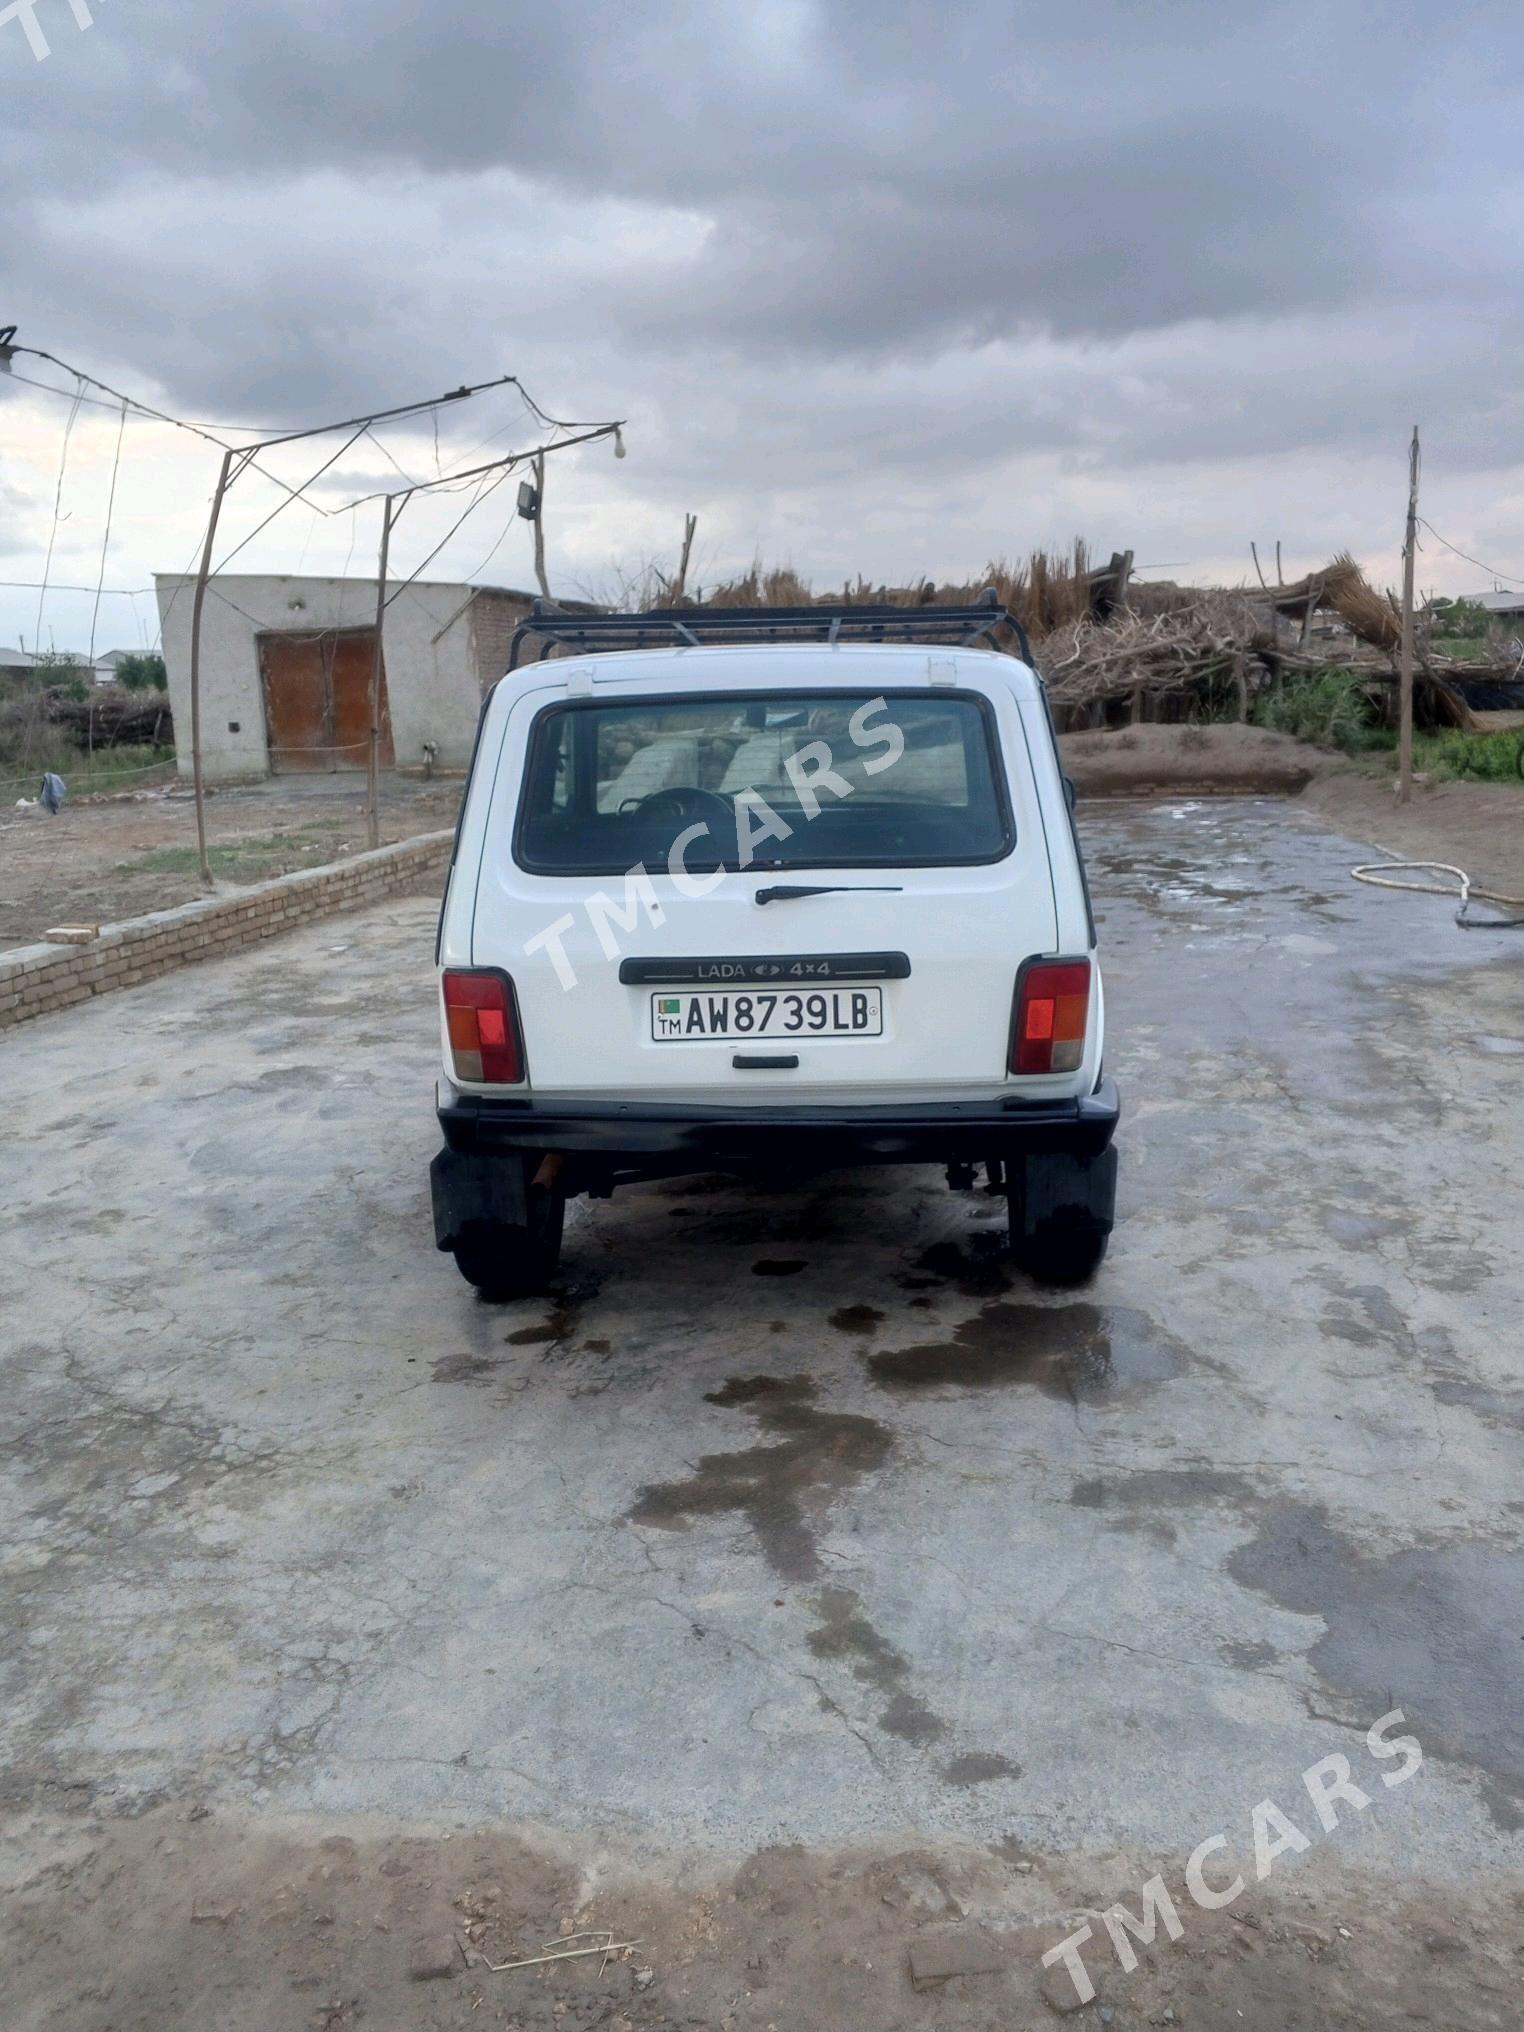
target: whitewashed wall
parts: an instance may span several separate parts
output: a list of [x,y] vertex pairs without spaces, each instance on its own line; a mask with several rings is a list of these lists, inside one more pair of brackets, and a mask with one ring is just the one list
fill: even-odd
[[[212,581],[204,606],[201,642],[202,740],[205,777],[212,780],[265,775],[270,766],[256,637],[266,632],[303,632],[374,624],[375,581],[227,574]],[[384,627],[384,656],[394,747],[399,768],[421,768],[425,741],[436,743],[440,768],[463,768],[469,761],[481,699],[466,585],[419,581],[388,605]],[[193,578],[158,574],[156,586],[181,775],[191,772],[189,661]]]

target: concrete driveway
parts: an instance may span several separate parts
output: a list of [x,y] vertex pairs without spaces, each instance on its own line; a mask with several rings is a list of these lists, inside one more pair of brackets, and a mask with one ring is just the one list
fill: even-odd
[[[1220,1832],[1252,1878],[1251,1808],[1270,1795],[1305,1837],[1243,1901],[1126,1973],[1094,1921],[1107,2023],[1334,2024],[1439,1983],[1442,2023],[1516,2023],[1524,1852],[1523,1019],[1518,934],[1460,933],[1443,903],[1353,885],[1358,850],[1271,801],[1085,811],[1124,1113],[1123,1211],[1107,1265],[1083,1295],[1037,1293],[1007,1269],[1001,1204],[923,1171],[839,1174],[781,1195],[699,1178],[576,1205],[553,1299],[487,1308],[432,1249],[426,1187],[435,1042],[428,901],[388,906],[18,1031],[4,1045],[3,1743],[14,2026],[543,2023],[1017,2025],[1073,1999],[1039,2000],[1036,1949]],[[464,1965],[599,1910],[643,1914],[647,1957],[499,1975]],[[972,1935],[1008,1960],[915,1991],[906,1943]],[[1342,1752],[1371,1803],[1322,1828],[1300,1774]],[[1396,1707],[1426,1752],[1412,1781],[1388,1788],[1364,1733]],[[408,1986],[415,1934],[465,1943],[455,1977]]]

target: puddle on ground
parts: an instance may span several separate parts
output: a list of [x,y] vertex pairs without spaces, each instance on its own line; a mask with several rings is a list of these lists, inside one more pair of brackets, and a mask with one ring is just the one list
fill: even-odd
[[943,1769],[941,1775],[947,1784],[959,1787],[970,1787],[1002,1778],[1018,1778],[1023,1771],[1020,1764],[997,1754],[970,1752],[952,1759]]
[[1104,1513],[1110,1530],[1146,1537],[1168,1548],[1175,1543],[1178,1514],[1190,1506],[1224,1501],[1243,1505],[1252,1499],[1252,1486],[1245,1477],[1234,1472],[1204,1468],[1160,1469],[1113,1472],[1103,1476],[1079,1478],[1070,1486],[1070,1504]]
[[1334,1527],[1320,1508],[1287,1504],[1227,1562],[1232,1578],[1294,1613],[1323,1618],[1326,1628],[1307,1651],[1308,1660],[1326,1686],[1356,1707],[1351,1719],[1364,1726],[1398,1706],[1427,1754],[1468,1764],[1481,1775],[1484,1800],[1498,1827],[1513,1833],[1524,1824],[1524,1551],[1470,1539],[1372,1558]]
[[1253,1495],[1247,1477],[1233,1471],[1204,1468],[1164,1468],[1115,1472],[1108,1475],[1078,1479],[1072,1484],[1069,1501],[1077,1506],[1099,1510],[1119,1510],[1161,1506],[1172,1509],[1219,1499],[1242,1503]]
[[876,1382],[885,1388],[904,1390],[948,1386],[986,1388],[1031,1385],[1059,1399],[1093,1402],[1169,1380],[1188,1366],[1192,1352],[1139,1309],[1074,1303],[1052,1306],[994,1300],[956,1328],[952,1339],[874,1353],[867,1364]]
[[509,1331],[504,1337],[506,1345],[527,1346],[552,1343],[566,1338],[573,1328],[573,1311],[567,1307],[558,1308],[544,1321]]
[[870,1334],[874,1328],[881,1324],[885,1316],[879,1309],[864,1303],[858,1303],[840,1307],[829,1316],[829,1323],[840,1332],[859,1335]]
[[926,1248],[916,1259],[921,1276],[906,1275],[898,1279],[903,1289],[925,1289],[950,1281],[962,1296],[983,1297],[1005,1293],[1012,1288],[1007,1241],[1004,1232],[974,1232],[965,1244],[948,1239]]
[[702,1516],[739,1515],[749,1522],[769,1563],[782,1578],[796,1582],[819,1579],[821,1567],[812,1517],[838,1494],[881,1466],[894,1447],[892,1435],[882,1423],[861,1415],[821,1411],[816,1404],[817,1386],[807,1375],[739,1377],[706,1396],[707,1403],[745,1410],[774,1442],[703,1456],[687,1479],[645,1487],[627,1515],[632,1523],[680,1531]]
[[798,1274],[806,1268],[804,1259],[760,1259],[752,1264],[753,1273],[760,1276],[781,1277]]
[[887,1705],[878,1718],[878,1726],[887,1733],[916,1744],[938,1740],[948,1727],[909,1686],[910,1662],[878,1632],[866,1615],[860,1597],[848,1588],[832,1586],[821,1589],[813,1604],[822,1621],[807,1635],[808,1648],[816,1658],[844,1665],[860,1683],[871,1685],[887,1697]]
[[489,1381],[503,1368],[507,1366],[504,1360],[477,1353],[463,1352],[436,1359],[432,1365],[432,1378],[435,1382],[450,1383],[481,1383]]
[[1261,1671],[1277,1662],[1280,1655],[1272,1644],[1264,1640],[1227,1640],[1217,1645],[1218,1654],[1224,1662],[1240,1670],[1251,1672]]

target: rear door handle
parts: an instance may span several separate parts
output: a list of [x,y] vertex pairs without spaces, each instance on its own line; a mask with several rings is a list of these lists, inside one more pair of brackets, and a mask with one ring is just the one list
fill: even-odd
[[734,1069],[797,1069],[799,1062],[798,1053],[784,1054],[738,1053],[733,1054],[732,1063]]

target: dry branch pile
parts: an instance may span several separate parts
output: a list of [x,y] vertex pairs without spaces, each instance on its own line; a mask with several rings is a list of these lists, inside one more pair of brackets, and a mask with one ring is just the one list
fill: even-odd
[[1131,608],[1100,622],[1081,621],[1043,637],[1035,653],[1055,704],[1074,707],[1090,705],[1123,695],[1176,693],[1223,683],[1248,684],[1252,659],[1262,667],[1266,653],[1275,654],[1274,632],[1244,594],[1210,591],[1151,614]]
[[[1275,586],[1205,589],[1160,582],[1128,584],[1121,607],[1105,598],[1107,570],[1095,570],[1084,542],[1077,540],[1069,553],[1033,552],[1024,562],[995,561],[975,580],[892,587],[859,579],[820,595],[791,568],[767,570],[759,559],[744,576],[713,588],[703,604],[756,607],[820,604],[970,604],[991,586],[1027,630],[1053,700],[1067,719],[1103,717],[1107,702],[1174,699],[1215,705],[1230,699],[1246,715],[1252,693],[1292,671],[1321,669],[1333,661],[1368,678],[1370,697],[1380,699],[1395,674],[1401,631],[1394,598],[1375,589],[1346,551],[1300,580]],[[1445,694],[1466,681],[1520,679],[1524,655],[1495,644],[1481,660],[1449,661],[1419,637],[1419,672],[1441,717],[1450,716]],[[1309,634],[1313,621],[1332,616],[1344,622],[1352,639],[1337,647]],[[995,645],[1014,652],[1017,646],[1003,629]]]
[[44,712],[48,724],[66,728],[79,745],[97,749],[140,744],[167,745],[173,741],[173,720],[167,692],[155,689],[136,691],[117,686],[93,688],[84,699],[71,698],[62,688],[45,693]]

